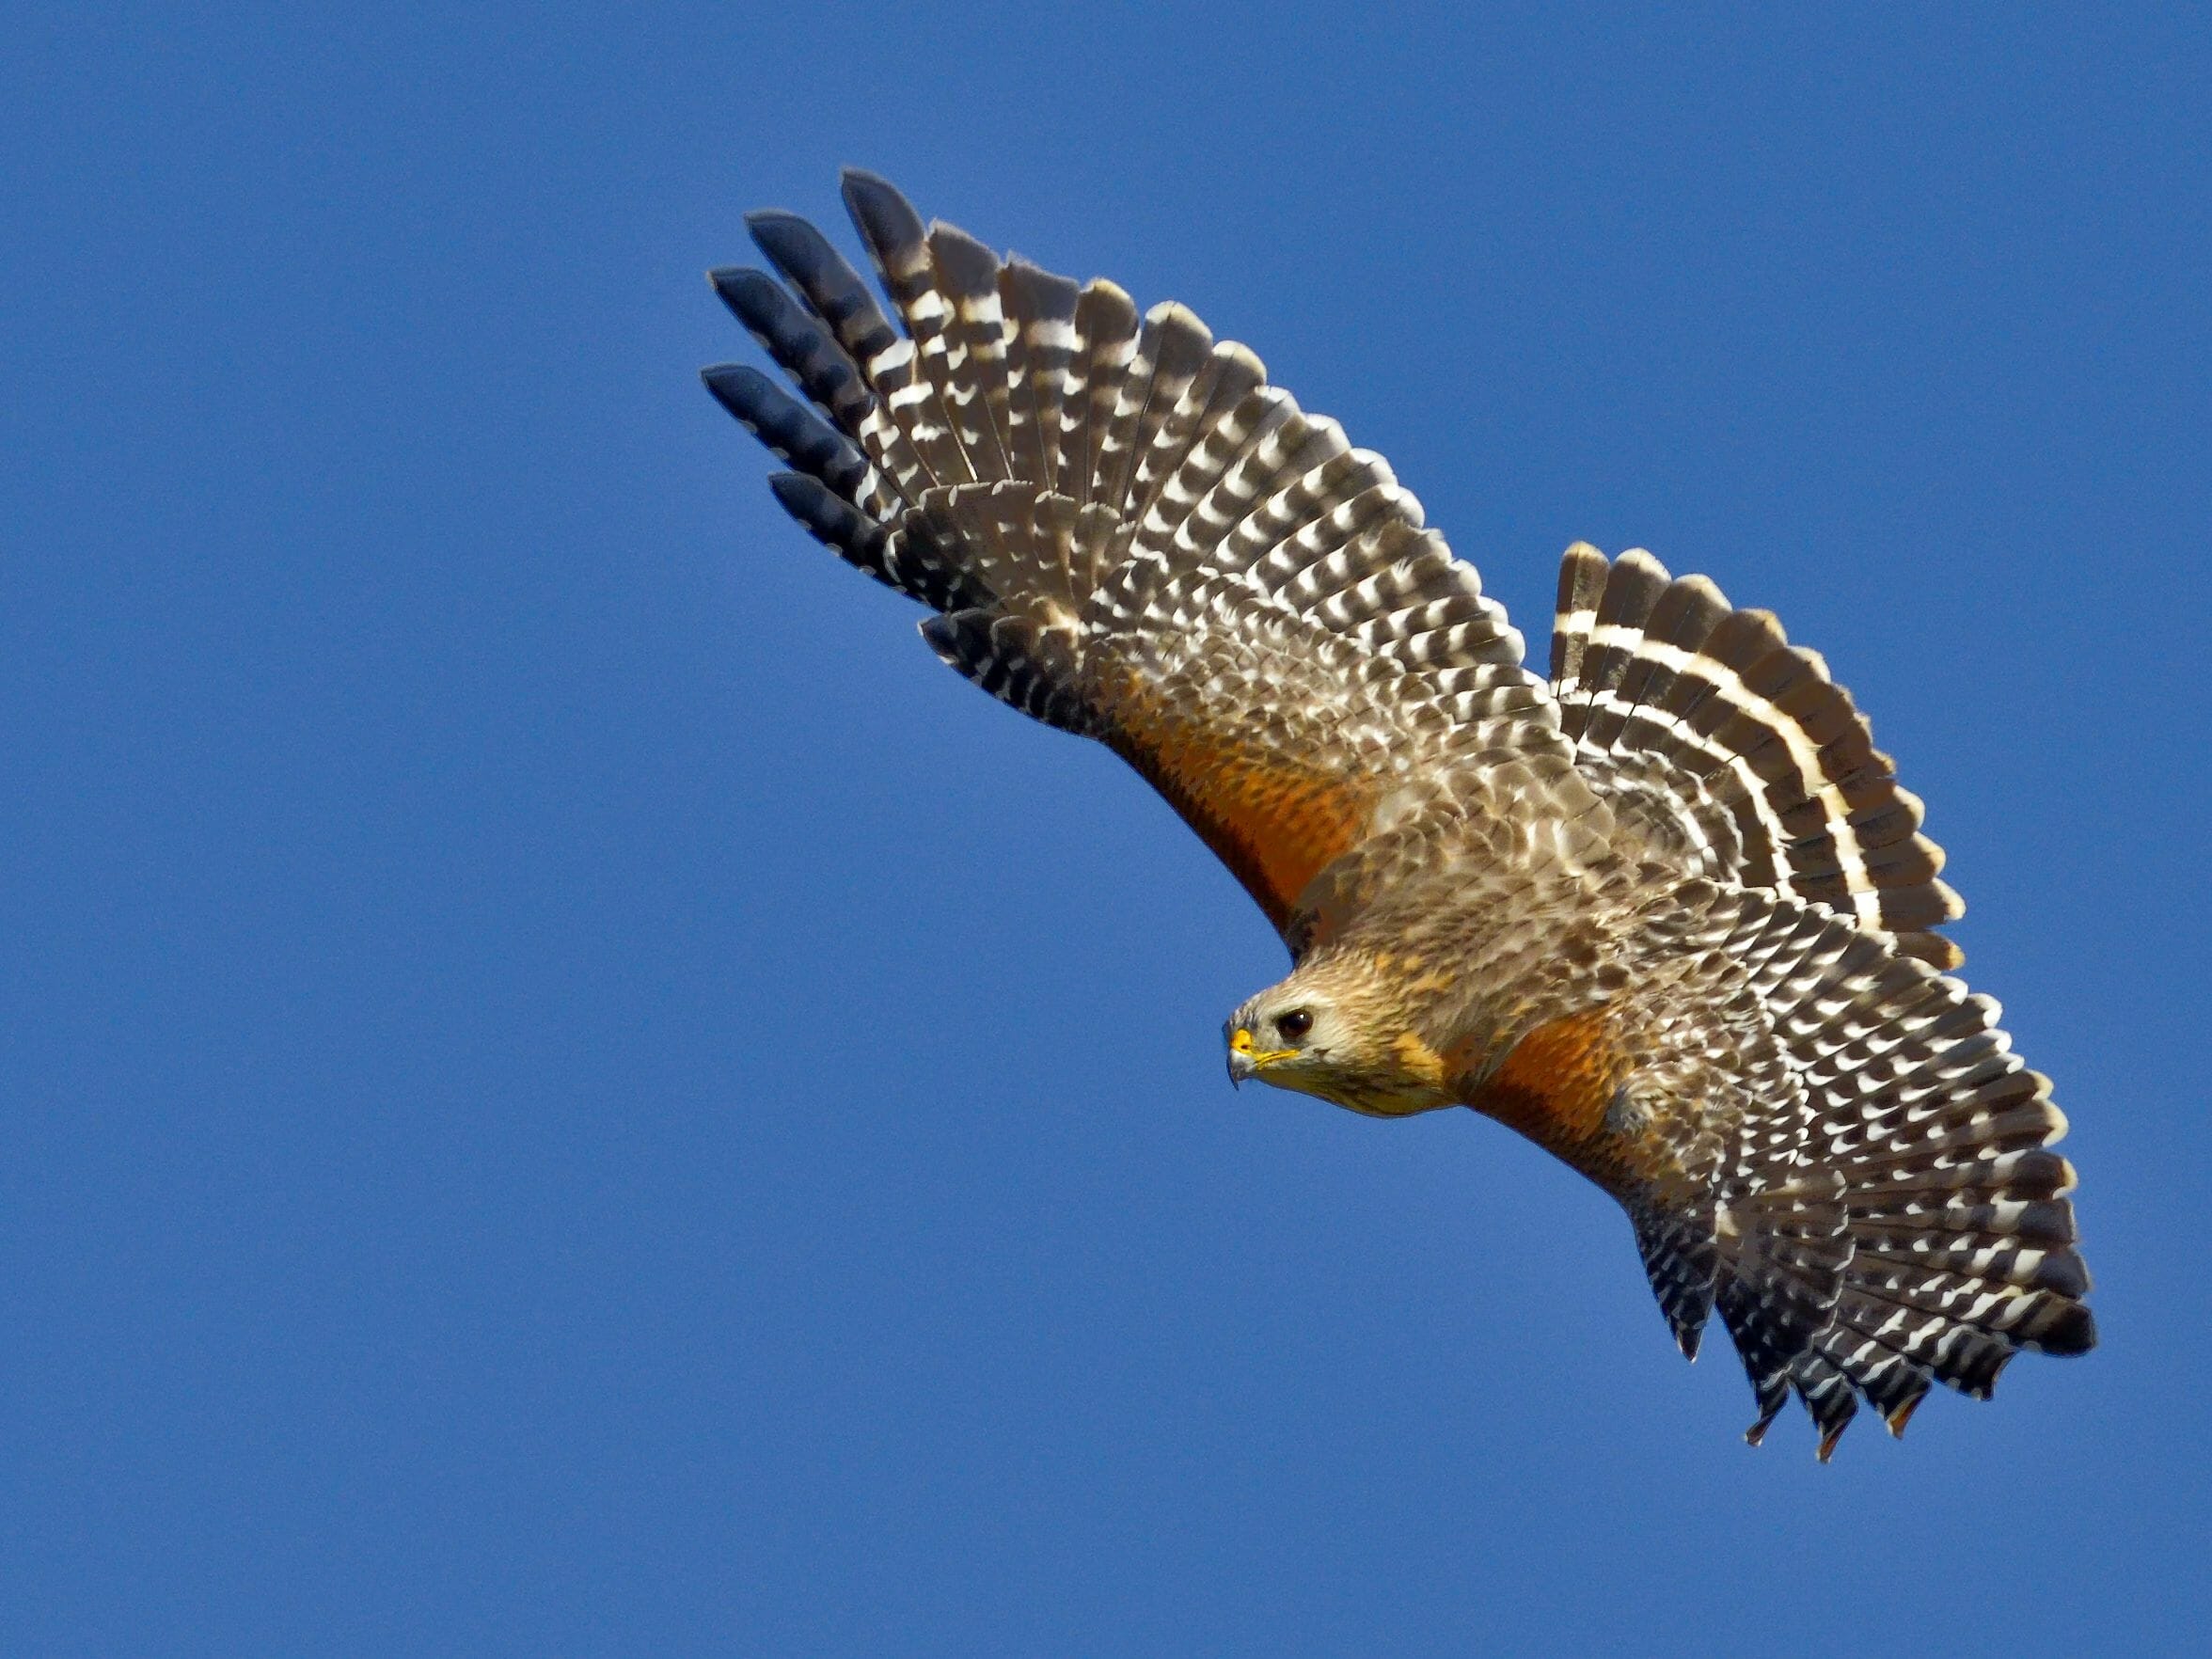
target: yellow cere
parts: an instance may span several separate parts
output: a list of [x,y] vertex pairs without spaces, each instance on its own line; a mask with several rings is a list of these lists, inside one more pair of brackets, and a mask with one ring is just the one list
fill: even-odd
[[1247,1028],[1237,1028],[1230,1036],[1229,1047],[1234,1052],[1247,1056],[1255,1066],[1261,1066],[1292,1057],[1299,1051],[1295,1049],[1256,1050],[1252,1033]]

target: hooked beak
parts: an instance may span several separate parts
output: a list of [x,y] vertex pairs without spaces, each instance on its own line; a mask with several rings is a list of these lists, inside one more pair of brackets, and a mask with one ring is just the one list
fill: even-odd
[[1266,1066],[1293,1055],[1296,1050],[1261,1051],[1256,1048],[1252,1033],[1246,1028],[1239,1027],[1229,1035],[1227,1051],[1227,1072],[1233,1085],[1240,1086],[1241,1082],[1258,1075]]

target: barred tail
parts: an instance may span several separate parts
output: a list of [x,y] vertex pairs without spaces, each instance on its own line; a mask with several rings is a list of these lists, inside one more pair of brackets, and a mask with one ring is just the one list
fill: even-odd
[[1702,872],[1809,900],[1868,927],[1893,933],[1900,949],[1949,968],[1962,959],[1954,944],[1931,930],[1964,912],[1956,893],[1938,878],[1943,852],[1920,831],[1921,802],[1897,783],[1891,758],[1873,748],[1870,727],[1815,652],[1792,645],[1771,612],[1733,608],[1714,585],[1700,576],[1673,578],[1651,554],[1633,549],[1612,561],[1579,543],[1562,562],[1551,674],[1565,733],[1578,742],[1577,763],[1600,788]]
[[2095,1345],[2088,1271],[2078,1250],[2069,1161],[2048,1149],[2066,1130],[2046,1079],[2012,1054],[1996,1003],[1838,921],[1746,893],[1732,950],[1750,962],[1784,1055],[1804,1091],[1804,1102],[1746,1123],[1734,1165],[1750,1182],[1721,1185],[1720,1209],[1736,1213],[1716,1227],[1715,1299],[1748,1367],[1762,1414],[1749,1437],[1756,1443],[1793,1387],[1816,1420],[1824,1461],[1864,1398],[1897,1434],[1935,1382],[1983,1398],[2016,1351],[2079,1354]]

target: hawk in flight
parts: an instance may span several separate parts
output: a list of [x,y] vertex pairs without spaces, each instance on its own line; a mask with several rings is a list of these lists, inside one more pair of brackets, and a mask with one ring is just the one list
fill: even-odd
[[1983,1398],[2016,1351],[2079,1354],[2095,1340],[2049,1082],[2012,1054],[1994,1003],[1947,974],[1962,957],[1937,928],[1962,912],[1912,796],[1821,658],[1699,576],[1674,577],[1646,552],[1566,551],[1547,681],[1525,667],[1522,639],[1382,461],[1269,382],[1259,358],[1172,303],[1143,312],[1111,281],[1076,284],[919,215],[884,180],[848,171],[843,195],[899,325],[816,228],[781,211],[750,215],[751,235],[774,271],[718,269],[712,284],[799,394],[742,365],[704,371],[712,394],[790,467],[769,481],[781,505],[842,559],[930,608],[920,631],[946,664],[1029,716],[1110,746],[1161,793],[1235,874],[1283,936],[1294,968],[1227,1019],[1228,1070],[1384,1117],[1462,1104],[1506,1124],[1594,1181],[1622,1205],[1671,1334],[1688,1356],[1717,1308],[1757,1398],[1756,1444],[1794,1390],[1812,1415],[1824,1461],[1864,1399],[1898,1433],[1935,1381]]

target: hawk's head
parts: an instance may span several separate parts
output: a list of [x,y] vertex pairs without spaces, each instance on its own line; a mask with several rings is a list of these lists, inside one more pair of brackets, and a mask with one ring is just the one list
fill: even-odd
[[1442,1060],[1420,1036],[1401,988],[1383,965],[1363,956],[1340,955],[1310,960],[1279,984],[1249,999],[1224,1024],[1229,1076],[1236,1084],[1252,1078],[1320,1098],[1369,1115],[1402,1116],[1456,1103]]

